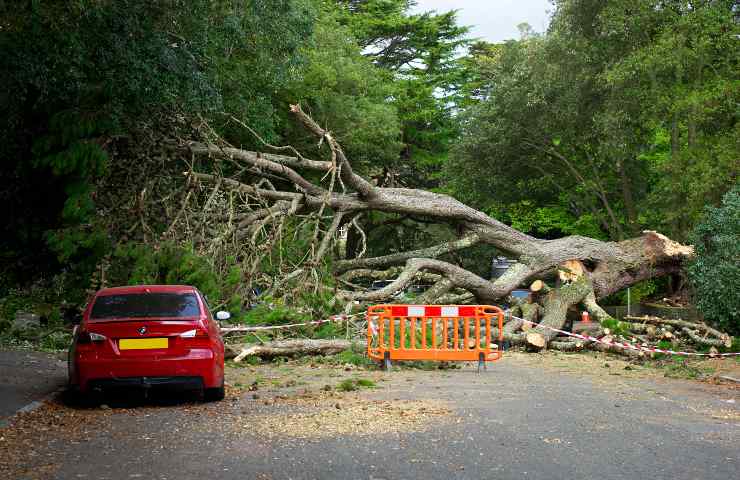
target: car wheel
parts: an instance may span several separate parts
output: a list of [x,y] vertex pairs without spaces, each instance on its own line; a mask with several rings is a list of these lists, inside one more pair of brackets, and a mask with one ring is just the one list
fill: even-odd
[[69,387],[62,393],[62,399],[64,403],[74,408],[93,408],[97,407],[102,403],[103,397],[101,392],[95,390],[84,393],[80,392],[77,388]]
[[204,391],[204,400],[207,402],[219,401],[225,399],[225,388],[222,384],[222,386],[213,388],[206,388]]

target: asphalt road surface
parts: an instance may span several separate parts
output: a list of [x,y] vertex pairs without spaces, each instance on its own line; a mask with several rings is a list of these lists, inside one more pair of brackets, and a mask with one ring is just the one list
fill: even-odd
[[67,368],[66,361],[60,359],[58,355],[26,351],[0,351],[0,423],[20,409],[32,402],[42,398],[65,385]]
[[[740,470],[740,393],[735,387],[664,378],[662,373],[601,356],[531,355],[511,354],[479,376],[471,364],[455,370],[398,370],[388,373],[304,364],[231,368],[227,377],[231,387],[225,402],[203,404],[165,394],[148,400],[135,396],[124,400],[108,398],[105,406],[89,409],[72,408],[54,401],[33,412],[14,417],[12,423],[0,431],[0,478],[110,479],[414,479],[688,479],[734,479]],[[347,393],[336,390],[342,379],[373,380],[378,386]]]

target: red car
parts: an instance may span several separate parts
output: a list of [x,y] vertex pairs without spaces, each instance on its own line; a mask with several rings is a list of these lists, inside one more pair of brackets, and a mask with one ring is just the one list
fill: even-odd
[[[204,296],[193,286],[155,285],[143,285],[103,289],[99,291],[88,305],[75,332],[68,359],[70,388],[83,396],[115,387],[131,387],[150,388],[159,386],[202,391],[206,400],[219,400],[224,398],[224,347],[218,323],[212,316]],[[217,320],[229,319],[228,312],[217,312]]]

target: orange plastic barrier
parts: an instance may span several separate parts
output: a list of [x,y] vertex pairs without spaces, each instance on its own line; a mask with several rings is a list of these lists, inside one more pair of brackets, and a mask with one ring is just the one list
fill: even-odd
[[[495,361],[502,357],[501,345],[503,340],[503,311],[498,307],[487,305],[377,305],[368,307],[367,317],[368,321],[367,341],[369,357],[378,360],[384,360],[389,368],[391,360],[479,361],[479,366],[486,361]],[[492,339],[492,329],[498,326],[498,335]]]

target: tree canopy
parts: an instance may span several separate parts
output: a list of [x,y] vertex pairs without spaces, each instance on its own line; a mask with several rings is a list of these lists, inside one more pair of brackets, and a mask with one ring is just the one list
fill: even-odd
[[[462,141],[449,167],[454,192],[465,195],[477,205],[508,217],[523,228],[547,235],[578,231],[592,235],[598,233],[617,239],[645,228],[655,228],[684,240],[707,202],[715,203],[738,176],[737,94],[738,28],[731,2],[657,2],[557,0],[550,26],[544,35],[533,35],[501,45],[476,45],[469,60],[479,74],[474,85],[477,101],[466,112]],[[496,171],[494,179],[479,173],[483,171]]]
[[[225,303],[244,294],[243,285],[252,282],[237,254],[224,244],[216,251],[196,251],[192,235],[174,239],[171,225],[193,196],[207,206],[236,200],[217,190],[210,196],[183,180],[183,170],[264,178],[272,189],[294,188],[290,182],[222,159],[182,158],[173,146],[194,140],[253,151],[301,154],[318,161],[337,161],[337,150],[311,136],[291,114],[289,105],[297,104],[341,145],[353,168],[375,186],[417,188],[446,193],[528,235],[550,240],[573,234],[616,242],[655,229],[679,241],[688,241],[709,206],[717,206],[738,180],[740,141],[738,114],[740,25],[733,0],[708,0],[690,3],[668,0],[557,0],[546,32],[520,25],[521,38],[494,45],[472,37],[455,12],[414,12],[412,0],[79,1],[0,3],[0,147],[0,198],[10,213],[2,228],[0,295],[16,285],[58,277],[83,292],[108,262],[133,266],[119,277],[139,278],[136,265],[146,265],[146,278],[166,278],[173,259],[186,259],[203,279],[209,266],[230,281],[207,280]],[[455,238],[464,229],[460,222],[430,223],[428,216],[374,211],[340,221],[348,236],[343,255],[378,254],[426,247]],[[326,218],[312,233],[303,222],[287,225],[280,255],[301,262],[299,250],[333,227]],[[447,255],[446,259],[485,276],[497,249],[479,246]],[[144,221],[147,202],[158,194],[157,223]],[[269,258],[257,266],[264,278],[279,275]],[[307,179],[315,182],[326,173],[313,171]]]

